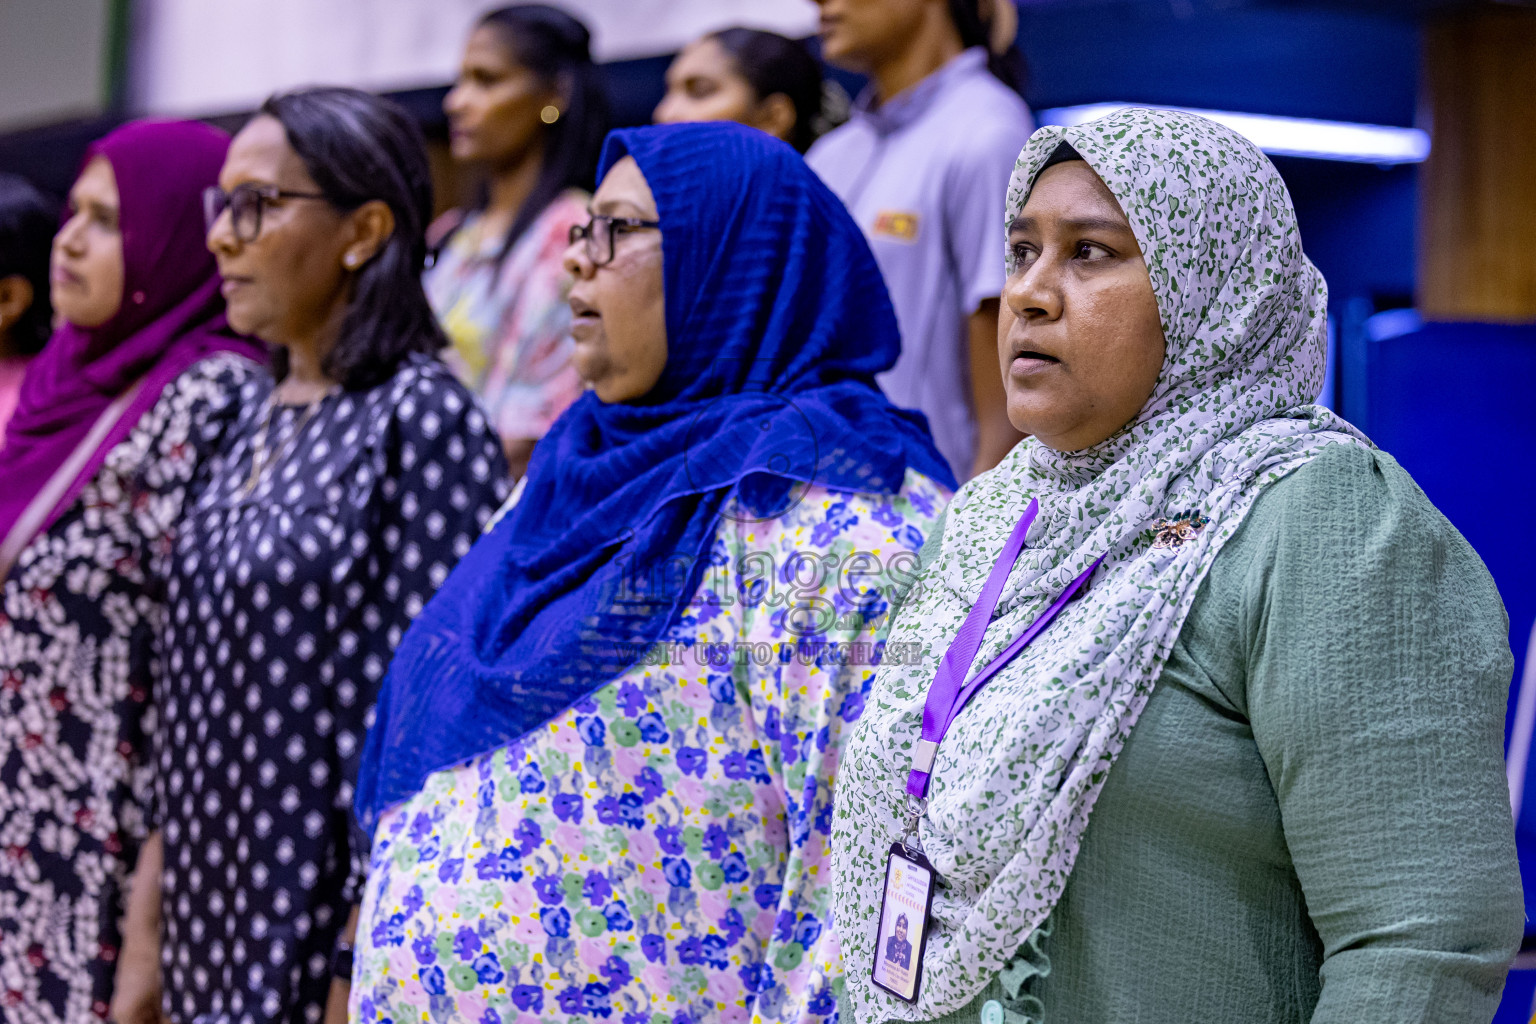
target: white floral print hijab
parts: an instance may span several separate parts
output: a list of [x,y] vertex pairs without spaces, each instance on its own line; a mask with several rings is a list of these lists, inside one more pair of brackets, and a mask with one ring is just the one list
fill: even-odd
[[[1313,402],[1324,378],[1327,285],[1302,250],[1289,193],[1272,164],[1253,145],[1224,126],[1181,112],[1129,108],[1076,128],[1042,127],[1023,149],[1008,189],[1008,219],[1017,217],[1044,162],[1065,140],[1115,194],[1141,246],[1161,315],[1168,353],[1154,392],[1140,414],[1115,436],[1083,452],[1061,453],[1028,438],[996,468],[961,487],[950,507],[939,553],[900,607],[888,642],[924,646],[922,665],[884,664],[841,764],[833,834],[836,915],[854,1013],[859,1022],[929,1019],[968,1005],[1044,924],[1064,889],[1095,799],[1157,679],[1209,567],[1264,489],[1335,443],[1369,444],[1357,430]],[[905,781],[934,670],[980,590],[1007,537],[1033,497],[1041,506],[972,668],[984,666],[1102,552],[1108,555],[1083,598],[1074,602],[959,715],[939,751],[918,838],[940,875],[918,1004],[908,1005],[873,987],[869,979],[887,851],[906,821]]]

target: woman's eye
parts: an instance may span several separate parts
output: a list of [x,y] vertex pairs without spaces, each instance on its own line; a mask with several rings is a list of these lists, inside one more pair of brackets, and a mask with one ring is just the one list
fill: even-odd
[[1092,260],[1105,258],[1111,255],[1108,250],[1101,246],[1090,242],[1081,242],[1078,246],[1075,255],[1077,259]]
[[1033,262],[1037,255],[1035,249],[1026,243],[1012,243],[1010,247],[1010,255],[1012,260],[1016,265],[1023,266]]
[[715,84],[705,80],[693,80],[687,84],[687,91],[691,99],[704,99],[712,95],[716,90]]

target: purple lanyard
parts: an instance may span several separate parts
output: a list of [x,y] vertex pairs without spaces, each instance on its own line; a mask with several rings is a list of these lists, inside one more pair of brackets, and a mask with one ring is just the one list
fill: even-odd
[[1032,501],[1014,528],[976,601],[941,661],[926,699],[921,736],[915,748],[906,790],[911,797],[921,800],[926,796],[931,770],[940,743],[957,715],[976,692],[989,681],[991,677],[1045,630],[1104,560],[1102,555],[1071,582],[1062,594],[1035,621],[962,688],[961,681],[970,670],[1003,587],[1025,543],[1025,535],[1039,512],[1038,499]]

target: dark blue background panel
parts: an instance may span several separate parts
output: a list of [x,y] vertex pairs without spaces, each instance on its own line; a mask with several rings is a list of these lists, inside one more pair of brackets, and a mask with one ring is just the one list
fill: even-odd
[[1400,165],[1388,168],[1344,162],[1278,157],[1272,158],[1291,192],[1306,253],[1323,273],[1330,289],[1330,307],[1337,310],[1343,302],[1356,297],[1369,299],[1373,310],[1412,306],[1415,287],[1418,186],[1418,165]]
[[1404,126],[1413,126],[1417,99],[1420,31],[1411,3],[1395,14],[1341,9],[1218,5],[1189,0],[1179,3],[1110,3],[1041,7],[1025,4],[1020,13],[1019,45],[1030,68],[1026,96],[1038,108],[1117,100]]

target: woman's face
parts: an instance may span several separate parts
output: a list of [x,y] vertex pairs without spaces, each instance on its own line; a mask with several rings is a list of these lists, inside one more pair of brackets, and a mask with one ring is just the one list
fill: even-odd
[[[567,248],[563,266],[575,279],[568,298],[573,315],[574,365],[581,377],[606,404],[640,399],[658,383],[667,362],[667,349],[661,235],[656,229],[620,231],[614,239],[613,260],[603,266],[595,266],[582,239]],[[627,156],[614,164],[593,196],[591,207],[593,214],[650,220],[659,219],[654,197],[635,160]]]
[[814,0],[820,10],[819,33],[823,58],[839,66],[866,74],[900,53],[923,28],[925,7],[935,0]]
[[775,94],[760,100],[752,86],[738,71],[734,61],[715,38],[706,37],[688,45],[673,62],[666,74],[667,92],[652,114],[655,123],[732,121],[754,127],[787,141],[796,125],[793,103],[784,94]]
[[544,126],[540,115],[546,106],[561,108],[560,95],[537,75],[518,63],[500,30],[483,24],[470,33],[457,81],[444,100],[444,110],[449,120],[450,148],[455,160],[487,163],[493,167],[516,163],[540,140]]
[[50,279],[54,309],[60,319],[81,328],[96,328],[113,318],[122,306],[125,277],[123,246],[119,223],[120,207],[118,190],[112,166],[104,156],[95,156],[87,165],[68,194],[70,215],[54,239],[51,256]]
[[1040,175],[1025,206],[1010,228],[1009,245],[1017,266],[1005,284],[999,324],[999,348],[1010,422],[1058,451],[1080,451],[1108,438],[1136,417],[1151,396],[1163,364],[1166,349],[1157,304],[1140,247],[1115,197],[1085,162],[1077,159],[1052,166]]
[[[248,242],[236,237],[228,209],[210,227],[206,244],[217,260],[230,323],[239,332],[285,347],[316,335],[324,324],[336,319],[347,303],[349,276],[346,260],[358,264],[356,231],[351,219],[322,199],[290,198],[264,202],[258,235]],[[242,185],[273,186],[283,190],[316,195],[320,190],[289,143],[281,123],[270,116],[258,115],[234,137],[218,181],[226,193]]]

